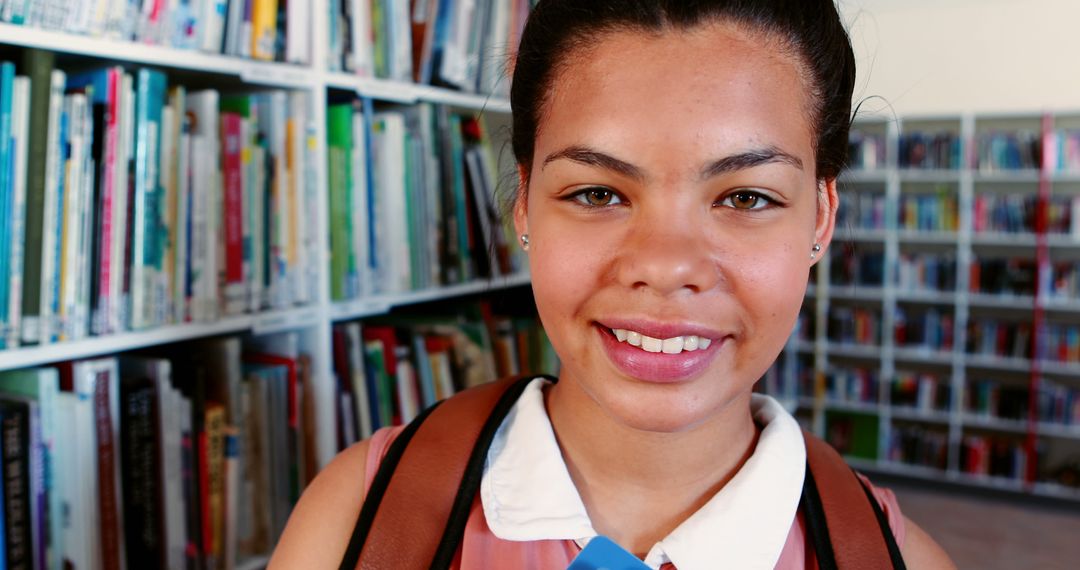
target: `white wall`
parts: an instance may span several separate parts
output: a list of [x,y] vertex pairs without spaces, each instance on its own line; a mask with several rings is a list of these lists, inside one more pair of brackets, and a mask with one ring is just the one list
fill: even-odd
[[[860,73],[854,94],[856,100],[875,95],[885,98],[899,116],[950,114],[967,111],[983,112],[1080,111],[1080,0],[840,0],[841,11],[850,31]],[[885,104],[871,100],[864,109],[882,110]]]

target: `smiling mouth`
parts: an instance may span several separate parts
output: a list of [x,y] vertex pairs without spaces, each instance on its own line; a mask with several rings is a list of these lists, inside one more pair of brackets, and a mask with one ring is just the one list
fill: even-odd
[[663,339],[651,337],[636,331],[625,329],[610,329],[606,329],[618,342],[639,348],[645,352],[671,354],[671,355],[708,349],[712,343],[712,339],[693,335],[677,336]]

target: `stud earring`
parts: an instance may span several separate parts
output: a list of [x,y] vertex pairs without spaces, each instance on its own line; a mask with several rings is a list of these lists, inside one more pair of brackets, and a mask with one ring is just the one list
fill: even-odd
[[520,236],[520,240],[523,250],[529,250],[530,242],[528,234],[523,234]]
[[812,259],[816,259],[817,255],[821,250],[822,248],[820,244],[814,244],[810,257]]

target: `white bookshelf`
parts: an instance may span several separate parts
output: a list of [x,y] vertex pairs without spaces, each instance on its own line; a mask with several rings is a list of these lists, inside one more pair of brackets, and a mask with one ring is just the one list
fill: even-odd
[[[1044,128],[1044,115],[992,116],[964,115],[888,120],[869,119],[856,124],[862,133],[879,134],[885,142],[884,157],[873,170],[850,170],[840,178],[841,201],[876,197],[884,197],[884,226],[864,227],[859,222],[838,225],[832,249],[817,266],[815,283],[808,291],[804,312],[816,316],[816,325],[808,339],[790,341],[780,360],[783,397],[794,400],[805,422],[820,435],[826,435],[826,414],[852,413],[876,419],[879,436],[874,459],[849,458],[854,466],[869,471],[1080,501],[1080,490],[1049,483],[968,474],[962,467],[961,447],[967,435],[998,435],[1019,441],[1031,437],[1053,459],[1080,450],[1080,426],[1000,418],[967,412],[966,399],[970,381],[1001,378],[1001,385],[1030,387],[1032,375],[1080,391],[1080,362],[1066,362],[966,353],[968,323],[985,317],[1016,321],[1032,320],[1037,310],[1053,323],[1076,323],[1080,318],[1080,299],[1065,296],[973,293],[970,270],[979,258],[1036,258],[1039,251],[1048,252],[1049,261],[1080,260],[1080,233],[1058,234],[975,232],[973,205],[980,193],[1037,195],[1041,187],[1051,195],[1077,196],[1080,179],[1076,174],[1031,169],[986,171],[975,166],[975,137],[999,129]],[[960,163],[956,169],[900,168],[899,136],[907,129],[926,132],[949,132],[961,140]],[[953,317],[952,348],[898,346],[893,333],[897,308],[904,308],[909,316],[932,307]],[[958,216],[956,230],[906,230],[898,220],[902,200],[915,194],[930,195],[939,193],[955,200]],[[890,461],[890,442],[899,425],[939,433],[946,443],[945,469]],[[947,290],[900,288],[896,275],[901,253],[934,255],[955,260],[954,286]],[[898,371],[934,374],[951,392],[946,409],[928,409],[892,404],[892,383]],[[828,317],[833,306],[869,308],[877,314],[880,328],[878,344],[838,342],[828,337]],[[845,243],[862,254],[878,253],[884,258],[881,285],[831,283],[834,256],[843,255]],[[842,401],[819,391],[835,369],[862,369],[877,374],[876,396],[870,401]],[[1068,126],[1075,126],[1078,113],[1062,113],[1046,119],[1051,123],[1060,116]]]

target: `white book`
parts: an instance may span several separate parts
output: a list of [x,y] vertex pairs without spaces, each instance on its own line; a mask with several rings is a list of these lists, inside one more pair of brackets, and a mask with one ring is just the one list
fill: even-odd
[[11,245],[10,254],[11,272],[10,277],[8,318],[9,326],[6,341],[8,347],[18,346],[22,325],[21,320],[23,273],[23,262],[25,255],[25,217],[29,127],[29,114],[30,82],[26,76],[16,76],[13,83],[12,118],[11,130],[14,141],[12,148],[14,164],[12,182]]
[[487,29],[483,32],[487,34],[484,46],[485,60],[481,62],[480,81],[479,89],[481,93],[495,94],[504,97],[508,94],[509,78],[507,67],[509,61],[511,50],[508,45],[511,1],[498,0],[493,3]]
[[181,437],[181,424],[182,396],[167,380],[159,383],[159,393],[161,430],[162,486],[164,493],[165,548],[168,570],[183,570],[185,566],[186,532],[186,511],[183,494],[183,475],[181,461],[182,446]]
[[[229,8],[228,0],[194,0],[202,4],[199,35],[199,49],[206,52],[217,54],[222,53],[225,29],[226,12]],[[296,4],[305,5],[303,3]]]
[[314,231],[317,226],[307,224],[307,209],[318,210],[305,202],[305,192],[307,161],[306,143],[307,139],[308,105],[308,94],[303,91],[291,91],[289,95],[289,112],[288,120],[291,127],[287,143],[290,147],[288,152],[287,193],[287,215],[292,228],[293,240],[289,247],[289,278],[292,295],[291,302],[298,304],[306,304],[312,299],[311,284],[307,278],[308,266],[312,261],[312,250],[311,241],[317,238]]
[[245,178],[245,210],[249,208],[247,242],[251,244],[250,255],[245,255],[245,265],[249,270],[246,275],[248,311],[257,312],[262,309],[266,295],[264,287],[267,272],[265,252],[269,246],[269,232],[265,222],[264,210],[266,203],[271,197],[266,195],[265,190],[266,186],[265,165],[269,158],[265,148],[253,144],[251,148],[251,165],[248,171],[252,176]]
[[238,56],[242,55],[242,28],[244,17],[244,0],[230,0],[228,3],[228,14],[226,20],[226,32],[224,48],[224,55]]
[[154,274],[153,291],[149,305],[150,321],[156,325],[165,324],[165,316],[172,314],[172,295],[168,294],[164,280],[172,274],[172,267],[165,267],[165,261],[169,259],[169,250],[175,252],[173,213],[175,190],[175,179],[172,175],[175,167],[175,157],[176,111],[170,103],[162,108],[159,162],[157,189],[158,187],[158,217],[164,224],[158,230],[164,234],[164,249],[161,253],[163,261],[161,274]]
[[454,4],[450,18],[446,40],[443,47],[443,53],[439,73],[440,78],[444,81],[459,88],[464,88],[467,83],[467,55],[475,8],[476,0],[461,0]]
[[59,259],[60,293],[60,340],[69,340],[74,338],[75,313],[79,264],[78,253],[81,249],[80,244],[81,235],[79,222],[83,207],[81,195],[84,187],[82,170],[85,145],[83,128],[87,109],[87,101],[85,95],[76,93],[65,97],[65,112],[67,116],[68,139],[65,145],[69,148],[67,160],[61,166],[64,170],[62,198],[62,224],[58,231],[62,241]]
[[91,271],[92,248],[94,244],[93,214],[96,206],[93,201],[93,194],[94,178],[92,174],[95,170],[96,164],[87,152],[88,162],[85,171],[90,174],[84,177],[84,187],[82,193],[84,206],[81,211],[80,227],[81,235],[78,269],[76,269],[78,278],[74,334],[75,339],[84,339],[90,335],[91,315],[91,282],[96,276],[96,272]]
[[78,446],[75,440],[79,436],[76,421],[78,402],[77,395],[70,393],[58,393],[54,402],[55,420],[55,441],[52,449],[51,462],[53,477],[49,498],[50,503],[54,502],[59,505],[58,512],[64,514],[55,526],[58,531],[51,539],[58,558],[70,560],[76,568],[85,568],[88,557],[84,552],[83,541],[87,541],[87,536],[78,525],[76,498],[78,494],[77,461]]
[[[269,267],[263,267],[263,275],[268,277],[269,289],[264,294],[271,308],[284,308],[290,304],[291,293],[289,289],[288,272],[291,262],[289,251],[293,243],[292,226],[289,222],[289,195],[287,191],[288,176],[286,166],[287,149],[286,130],[287,94],[279,90],[264,95],[259,106],[259,126],[267,141],[269,154],[264,160],[272,160],[273,169],[271,181],[256,188],[256,192],[263,196],[270,211],[269,226],[263,229],[263,246],[269,254],[261,257],[270,261]],[[269,196],[257,191],[261,188],[269,188]],[[266,169],[261,167],[260,172],[265,173]]]
[[375,169],[376,176],[375,203],[373,209],[377,257],[376,263],[380,293],[404,292],[411,288],[410,248],[406,200],[405,168],[406,138],[404,116],[395,112],[375,113],[374,145],[375,154],[370,162]]
[[396,348],[395,353],[397,364],[395,372],[396,382],[395,382],[402,421],[406,424],[410,423],[418,414],[420,410],[420,399],[417,390],[417,379],[416,370],[409,358],[410,352],[408,346],[402,345]]
[[305,64],[311,62],[311,20],[312,8],[309,3],[293,1],[287,3],[286,26],[286,61],[290,63]]
[[[355,410],[356,426],[359,430],[359,439],[365,439],[371,436],[373,432],[373,424],[371,415],[370,398],[367,387],[361,324],[357,322],[350,322],[343,326],[347,345],[346,349],[352,378],[341,379],[351,383],[352,400]],[[353,426],[346,424],[351,430]]]
[[348,0],[351,4],[352,21],[351,32],[351,42],[353,49],[353,56],[354,70],[357,75],[364,77],[374,77],[374,48],[372,38],[372,0]]
[[56,335],[59,300],[60,237],[62,207],[60,183],[63,166],[61,131],[61,123],[64,110],[64,90],[67,76],[62,71],[54,70],[51,76],[51,84],[46,164],[41,261],[41,299],[39,317],[39,342],[43,344],[52,342]]
[[94,14],[97,4],[96,0],[79,0],[72,4],[68,4],[68,9],[65,16],[65,31],[76,34],[86,34],[91,31]]
[[181,130],[177,151],[176,202],[174,260],[173,279],[173,321],[179,323],[187,322],[190,318],[190,300],[187,293],[188,271],[191,256],[189,227],[190,229],[192,191],[191,184],[191,140],[190,123],[186,116],[186,108],[181,111],[182,121],[180,125]]
[[114,39],[130,40],[136,19],[135,6],[130,0],[109,0],[108,17],[108,21],[105,34],[107,38]]
[[124,287],[129,279],[129,266],[126,262],[126,250],[128,237],[129,172],[127,166],[133,158],[134,148],[134,121],[135,105],[134,82],[132,75],[125,73],[122,77],[120,95],[119,137],[117,143],[117,166],[113,169],[115,190],[113,203],[110,271],[112,276],[110,286],[109,328],[109,332],[118,332],[130,328],[130,298]]
[[368,123],[364,114],[357,111],[352,114],[353,142],[351,161],[352,180],[350,187],[352,208],[351,213],[352,219],[351,246],[357,269],[355,277],[347,287],[347,293],[353,297],[364,297],[375,293],[376,289],[371,268],[369,233],[371,218],[368,200],[369,195],[368,170],[371,166],[368,159],[367,146]]
[[385,5],[389,8],[384,16],[390,18],[391,31],[390,36],[391,41],[389,57],[391,57],[391,78],[398,81],[413,82],[412,57],[412,36],[410,7],[408,2],[390,1]]
[[186,103],[188,112],[194,116],[192,128],[192,159],[193,163],[192,194],[191,276],[193,293],[192,306],[192,319],[198,321],[216,320],[218,303],[216,253],[218,248],[217,229],[214,219],[220,209],[220,168],[218,157],[220,136],[218,132],[219,94],[212,89],[188,94]]
[[93,5],[90,23],[87,33],[94,37],[100,37],[106,34],[108,29],[112,0],[90,0]]
[[1080,239],[1080,196],[1074,196],[1071,205],[1071,233],[1074,238]]

